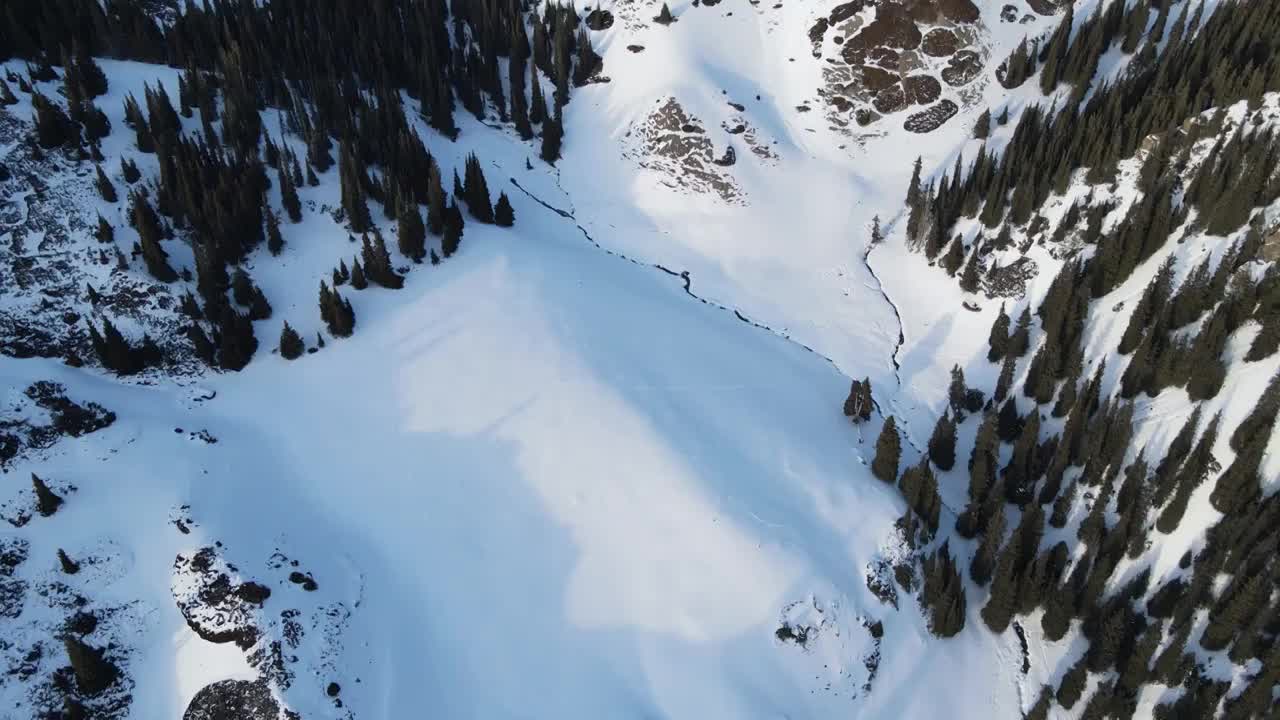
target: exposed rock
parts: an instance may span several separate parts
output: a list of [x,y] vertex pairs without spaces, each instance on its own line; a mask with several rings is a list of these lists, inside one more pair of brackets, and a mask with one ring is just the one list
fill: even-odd
[[895,84],[882,90],[876,94],[873,103],[877,111],[883,114],[887,114],[901,110],[906,107],[907,103],[906,96],[900,83]]
[[912,75],[902,81],[906,102],[919,105],[927,105],[937,100],[941,93],[941,85],[938,80],[929,75]]
[[[843,5],[810,28],[810,38],[819,58],[829,36],[837,48],[835,55],[826,57],[819,94],[826,99],[827,115],[832,129],[852,128],[851,119],[860,127],[867,127],[885,116],[915,105],[930,105],[945,99],[957,106],[977,102],[974,93],[949,95],[944,92],[945,86],[960,87],[972,82],[981,72],[987,50],[977,6],[970,0],[861,0]],[[913,125],[927,128],[929,115],[922,115]]]
[[714,193],[727,202],[741,202],[742,194],[734,179],[716,164],[713,144],[699,120],[689,115],[674,97],[658,99],[658,107],[641,122],[631,128],[626,135],[624,155],[637,161],[640,166],[660,173],[663,177],[663,184],[701,194]]
[[861,70],[863,86],[869,91],[874,93],[898,84],[898,76],[894,73],[889,72],[877,67],[868,65],[864,65]]
[[967,84],[976,78],[982,70],[982,59],[976,52],[969,50],[961,50],[951,57],[947,66],[941,70],[941,78],[949,85],[957,87]]
[[596,8],[586,15],[585,22],[587,27],[594,31],[601,31],[612,27],[614,23],[614,16],[610,11],[598,8]]
[[[230,576],[231,569],[212,547],[205,547],[190,555],[179,554],[175,560],[172,588],[176,603],[191,629],[207,641],[217,643],[233,642],[239,647],[247,650],[257,641],[259,634],[257,627],[257,604],[245,599],[239,589],[244,585],[235,583]],[[252,597],[258,593],[251,589],[247,593]]]
[[922,111],[915,113],[908,117],[903,126],[906,130],[916,133],[925,133],[930,132],[938,128],[958,112],[958,107],[952,100],[944,99],[933,106]]
[[[12,113],[0,113],[0,146],[10,147],[4,161],[13,174],[9,181],[0,181],[0,236],[8,241],[0,243],[0,284],[7,300],[0,308],[0,354],[21,358],[39,357],[81,360],[96,357],[83,321],[68,325],[67,318],[123,317],[150,334],[170,364],[168,372],[188,374],[196,371],[189,344],[181,332],[181,320],[173,310],[179,305],[169,285],[154,281],[140,269],[121,272],[93,236],[96,219],[82,199],[95,195],[93,166],[75,161],[74,154],[57,150],[33,154],[33,145],[24,142],[30,131],[30,122]],[[91,302],[87,288],[90,284],[97,294],[97,303]]]
[[937,57],[944,57],[952,55],[957,51],[959,43],[954,31],[944,28],[934,28],[924,35],[921,45],[921,51],[930,56]]
[[183,720],[280,720],[281,708],[274,698],[266,681],[224,680],[209,685],[200,690],[190,702],[183,716]]

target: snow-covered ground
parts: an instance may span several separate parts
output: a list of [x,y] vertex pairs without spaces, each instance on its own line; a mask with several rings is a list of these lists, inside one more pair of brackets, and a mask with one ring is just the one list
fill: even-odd
[[[62,511],[22,527],[33,553],[18,572],[35,583],[55,572],[58,547],[75,557],[100,557],[104,572],[72,576],[102,606],[127,605],[134,718],[178,717],[196,692],[213,681],[258,675],[237,647],[200,640],[174,604],[174,557],[217,543],[240,577],[269,586],[262,625],[279,631],[294,680],[282,699],[305,718],[544,718],[1015,717],[1084,650],[1080,641],[1041,642],[1038,622],[1027,622],[1029,672],[1015,632],[993,637],[977,616],[986,593],[970,592],[968,630],[949,641],[932,639],[911,595],[900,590],[896,609],[868,590],[867,573],[903,553],[893,526],[906,504],[868,471],[879,421],[853,426],[839,411],[850,378],[870,377],[881,408],[921,447],[944,403],[951,364],[962,364],[974,385],[992,386],[998,368],[985,364],[985,340],[1000,302],[978,298],[971,313],[953,280],[904,247],[897,220],[915,156],[923,156],[926,180],[978,151],[968,135],[985,107],[1018,109],[1039,90],[1004,91],[991,73],[1014,44],[1056,22],[1002,23],[999,2],[980,7],[990,55],[972,104],[934,133],[914,136],[887,122],[862,134],[829,127],[820,112],[795,109],[815,100],[820,68],[805,32],[834,2],[766,6],[727,2],[708,7],[675,2],[672,26],[644,23],[658,8],[619,3],[614,28],[594,35],[611,81],[577,89],[567,110],[565,157],[553,171],[536,160],[536,147],[458,115],[464,131],[455,145],[417,126],[446,172],[472,150],[484,160],[491,191],[506,191],[518,216],[513,230],[468,224],[461,252],[438,267],[414,266],[402,291],[340,289],[355,305],[357,332],[290,364],[271,351],[286,319],[315,347],[317,283],[356,249],[322,208],[338,205],[337,169],[299,193],[308,211],[301,225],[286,225],[283,257],[254,256],[247,264],[276,311],[258,324],[259,354],[243,373],[130,385],[46,360],[0,359],[0,382],[10,403],[37,379],[61,382],[73,399],[98,402],[119,414],[113,426],[5,467],[4,503],[26,491],[29,473],[75,488]],[[719,155],[732,143],[737,161],[695,189],[684,186],[644,153],[645,122],[673,98]],[[140,160],[123,125],[121,102],[160,79],[177,98],[176,70],[103,60],[112,93],[98,101],[117,131],[102,147],[114,180],[122,153]],[[1233,375],[1219,399],[1229,428],[1246,412],[1240,401],[1275,373],[1276,358]],[[1162,419],[1142,434],[1167,442],[1186,414],[1180,392],[1144,404],[1138,416]],[[1195,522],[1158,557],[1157,578],[1197,539]],[[107,214],[125,251],[133,241],[120,208],[92,202],[86,212]],[[963,464],[942,478],[944,501],[957,509],[966,483]],[[58,618],[54,607],[25,627],[17,647],[36,642]],[[1135,299],[1162,258],[1155,257],[1113,296]],[[1090,331],[1097,343],[1122,331],[1124,319],[1096,319]],[[782,627],[810,628],[804,647],[776,635]],[[0,683],[0,703],[12,708],[26,690]],[[1046,263],[1029,294],[1038,301],[1056,266]],[[167,243],[176,266],[192,264],[179,243]],[[313,593],[288,578],[295,569],[315,579]],[[1208,523],[1207,488],[1191,512]],[[869,246],[875,216],[889,239]],[[961,426],[962,458],[978,421]],[[303,632],[292,643],[282,612]]]

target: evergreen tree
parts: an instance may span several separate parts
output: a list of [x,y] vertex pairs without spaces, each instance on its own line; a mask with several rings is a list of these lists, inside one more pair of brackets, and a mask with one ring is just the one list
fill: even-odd
[[844,414],[856,423],[862,422],[870,419],[873,406],[869,379],[862,381],[852,380],[851,389],[843,405]]
[[452,256],[459,248],[463,232],[464,222],[462,216],[455,203],[451,203],[445,210],[444,231],[442,241],[442,252],[445,258]]
[[669,25],[676,21],[669,8],[665,2],[664,2],[658,15],[654,18],[654,22],[663,25]]
[[545,118],[542,124],[542,138],[540,154],[541,160],[553,166],[560,157],[560,150],[563,138],[563,129],[557,112],[557,116]]
[[1007,398],[1013,382],[1016,368],[1017,357],[1011,353],[1005,355],[1001,365],[1001,370],[997,380],[997,384],[992,398],[997,402],[1004,402]]
[[936,424],[928,445],[929,458],[936,466],[945,471],[949,470],[954,466],[955,458],[956,429],[955,423],[945,411]]
[[286,321],[283,326],[279,341],[279,351],[281,356],[287,360],[294,360],[301,356],[305,350],[304,342],[300,336]]
[[939,550],[923,559],[923,585],[921,597],[922,603],[929,609],[929,626],[932,633],[939,637],[951,637],[959,633],[965,625],[966,604],[964,584],[949,548],[949,543],[945,541]]
[[268,251],[274,256],[278,256],[283,250],[285,243],[280,229],[278,220],[273,212],[266,212],[266,230]]
[[277,175],[282,197],[282,204],[292,223],[301,222],[302,216],[301,204],[294,181],[282,166]]
[[991,114],[988,108],[978,117],[973,130],[973,137],[976,139],[985,139],[989,136],[990,132]]
[[119,669],[104,657],[106,651],[90,646],[72,634],[63,636],[64,645],[76,683],[76,688],[85,695],[97,695],[115,683],[119,675]]
[[367,179],[366,171],[358,162],[348,143],[342,142],[339,152],[339,163],[342,204],[353,232],[360,233],[367,231],[372,227],[372,220],[367,206],[365,186]]
[[473,217],[483,223],[489,224],[494,222],[494,214],[487,185],[479,159],[472,153],[465,161],[465,180],[463,188],[463,197]]
[[1088,674],[1086,658],[1082,656],[1067,672],[1063,677],[1056,694],[1056,700],[1064,709],[1069,710],[1079,701],[1087,684]]
[[894,483],[897,479],[901,453],[901,443],[894,416],[889,416],[885,420],[877,440],[875,455],[871,466],[872,474],[877,478],[887,483]]
[[258,343],[254,334],[250,316],[242,315],[229,304],[224,304],[221,308],[218,324],[218,351],[217,358],[220,369],[238,372],[247,365],[256,351]]
[[1010,353],[1016,357],[1021,357],[1025,355],[1029,349],[1030,345],[1030,339],[1029,335],[1031,320],[1030,310],[1025,307],[1020,315],[1014,331],[1010,336],[1009,343],[1006,349],[1006,353]]
[[140,193],[133,193],[130,217],[131,223],[139,235],[141,251],[149,273],[159,281],[168,283],[178,279],[178,275],[168,263],[168,255],[161,245],[164,234],[158,217],[145,197]]
[[365,290],[368,286],[368,280],[364,271],[363,267],[358,259],[353,259],[353,264],[350,273],[350,281],[353,288],[357,290]]
[[38,91],[33,91],[31,100],[35,113],[34,121],[35,125],[35,138],[40,148],[51,149],[69,144],[76,140],[78,135],[76,126],[61,108]]
[[509,227],[513,226],[515,220],[514,211],[505,192],[500,192],[499,198],[494,208],[494,220],[497,225],[501,227]]
[[270,317],[272,310],[263,293],[252,281],[247,272],[241,267],[237,267],[232,276],[231,286],[234,300],[242,306],[250,309],[250,319],[255,320],[266,319]]
[[31,477],[36,501],[37,512],[42,516],[47,517],[55,514],[65,501],[50,489],[43,479],[32,473]]
[[1012,619],[1017,606],[1018,573],[1017,568],[1022,551],[1020,538],[1016,533],[1001,553],[992,579],[991,596],[981,612],[983,620],[992,632],[999,634],[1005,631]]
[[1048,720],[1053,698],[1053,689],[1046,685],[1041,687],[1041,691],[1036,701],[1024,716],[1024,720]]
[[970,565],[970,577],[979,585],[986,585],[990,580],[995,569],[1006,526],[1005,512],[1003,502],[995,505],[995,510],[987,522],[985,531],[976,553]]
[[426,236],[426,230],[416,204],[407,198],[400,205],[400,210],[398,220],[398,245],[400,253],[416,262],[421,262],[426,254],[425,240]]
[[1208,623],[1200,640],[1200,645],[1207,650],[1214,651],[1225,649],[1232,641],[1239,630],[1247,625],[1249,620],[1265,606],[1271,593],[1271,581],[1267,573],[1257,573],[1245,579],[1237,578],[1224,593],[1224,598],[1211,609]]
[[1238,453],[1242,452],[1254,441],[1260,441],[1263,447],[1272,434],[1280,411],[1280,372],[1273,377],[1248,416],[1237,426],[1230,439],[1230,447]]
[[1000,439],[1005,442],[1013,442],[1021,434],[1023,427],[1023,421],[1017,410],[1014,400],[1010,398],[1002,407],[998,414],[997,433]]
[[106,203],[113,203],[117,202],[118,198],[116,191],[113,185],[102,169],[100,165],[96,166],[97,179],[96,183],[101,197]]
[[1006,314],[1004,305],[1002,304],[998,315],[991,328],[988,339],[989,349],[987,357],[990,362],[995,362],[1004,358],[1009,348],[1010,336],[1009,337],[1010,317]]
[[59,548],[57,552],[59,563],[64,574],[73,575],[78,573],[80,569],[80,564],[71,559],[63,549]]
[[131,185],[140,179],[141,173],[135,162],[127,158],[121,157],[121,171],[126,183]]

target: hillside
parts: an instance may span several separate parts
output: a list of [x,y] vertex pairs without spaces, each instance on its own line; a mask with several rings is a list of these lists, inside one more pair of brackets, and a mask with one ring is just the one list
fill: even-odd
[[0,717],[210,718],[577,717],[1267,717],[1276,712],[1280,439],[1277,127],[1280,116],[1275,7],[1252,3],[984,2],[603,2],[588,8],[473,2],[85,3],[18,3],[0,30],[0,314],[0,515],[10,526],[0,533]]

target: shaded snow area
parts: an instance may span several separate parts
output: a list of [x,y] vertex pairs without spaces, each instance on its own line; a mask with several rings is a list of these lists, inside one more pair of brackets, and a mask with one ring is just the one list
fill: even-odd
[[[146,622],[123,624],[138,649],[122,661],[134,679],[134,717],[173,717],[209,681],[277,673],[289,707],[308,717],[406,717],[427,706],[448,717],[579,716],[750,717],[831,716],[855,710],[941,712],[957,696],[985,705],[1001,667],[990,663],[995,637],[933,648],[917,612],[885,606],[865,586],[862,568],[874,562],[900,511],[896,490],[870,478],[861,465],[871,454],[829,400],[844,393],[846,381],[830,364],[810,352],[688,298],[674,279],[598,252],[556,214],[516,197],[520,232],[468,229],[470,248],[438,271],[415,275],[399,295],[358,296],[362,334],[292,364],[265,354],[241,374],[207,378],[192,386],[125,387],[43,361],[0,361],[8,387],[50,378],[120,413],[111,427],[14,462],[7,477],[24,479],[30,471],[76,488],[59,512],[22,528],[32,544],[31,582],[56,570],[55,546],[78,558],[108,545],[116,568],[93,585],[94,608],[140,597]],[[911,677],[930,668],[947,693],[918,694]],[[784,624],[808,627],[806,643],[777,635]],[[25,645],[48,639],[34,626],[12,636]],[[878,622],[886,644],[875,671],[867,667],[882,642],[869,629]],[[339,682],[341,707],[324,691]],[[204,597],[203,609],[186,610],[191,597]]]
[[[674,24],[654,23],[661,1],[600,2],[614,20],[591,35],[608,80],[577,88],[565,112],[564,158],[551,168],[513,134],[458,113],[461,136],[450,143],[413,111],[411,121],[446,174],[476,151],[493,195],[508,194],[517,220],[510,229],[468,221],[460,251],[439,265],[415,265],[394,251],[394,224],[371,208],[406,279],[404,290],[342,288],[359,321],[350,339],[320,338],[317,285],[361,250],[334,217],[341,204],[336,166],[299,190],[304,220],[282,225],[286,246],[279,259],[260,248],[245,261],[275,312],[254,326],[261,347],[243,372],[218,374],[178,351],[176,365],[124,380],[63,361],[70,351],[93,357],[82,319],[110,316],[127,336],[187,347],[171,310],[194,282],[154,283],[140,267],[118,268],[138,237],[124,216],[128,204],[100,202],[91,163],[28,156],[29,94],[0,119],[0,159],[12,172],[0,216],[0,558],[0,720],[53,713],[73,686],[66,636],[98,653],[121,679],[90,703],[94,718],[272,719],[511,718],[1017,718],[1086,651],[1076,631],[1057,643],[1043,639],[1037,612],[995,636],[978,615],[988,593],[970,581],[964,632],[936,639],[920,609],[916,551],[897,527],[907,503],[869,471],[882,419],[893,415],[903,435],[903,468],[915,463],[948,399],[949,368],[960,364],[973,388],[992,388],[1000,367],[986,361],[988,331],[1003,302],[1010,316],[1038,304],[1064,258],[1039,245],[999,261],[1030,258],[1025,287],[1007,297],[969,294],[906,244],[902,202],[917,155],[927,183],[979,149],[970,135],[979,112],[1010,110],[1009,125],[994,127],[987,148],[999,149],[1038,90],[1000,88],[994,68],[1021,39],[1053,32],[1055,3],[982,0],[920,25],[934,36],[921,68],[947,80],[926,99],[853,123],[854,107],[875,106],[866,87],[835,87],[852,62],[839,45],[877,18],[875,2],[671,2]],[[101,59],[112,89],[96,101],[113,123],[101,164],[124,197],[121,157],[155,177],[157,157],[136,152],[122,102],[158,81],[177,99],[178,69]],[[1102,301],[1089,318],[1088,356],[1114,346],[1133,306],[1168,253],[1191,256],[1177,276],[1236,239],[1198,235],[1160,251]],[[1280,366],[1280,355],[1244,367],[1252,330],[1231,343],[1232,371],[1222,392],[1204,408],[1233,429]],[[1136,448],[1164,449],[1191,411],[1184,390],[1137,401]],[[1215,518],[1205,483],[1181,527],[1153,555],[1153,580],[1166,578]],[[956,468],[938,474],[944,540],[966,500],[968,454],[982,416],[960,422]],[[869,378],[877,405],[873,421],[854,425],[840,411],[852,378]],[[933,131],[907,132],[902,123],[940,96],[953,107]],[[274,350],[284,319],[299,331],[310,352],[290,363]],[[1109,197],[1132,202],[1137,161],[1126,161]],[[1090,188],[1081,180],[1043,211],[1053,221]],[[191,250],[182,240],[165,240],[174,269],[195,268]],[[112,244],[91,237],[100,212],[117,230]],[[63,502],[45,515],[33,473]],[[978,543],[953,537],[950,548],[966,567]],[[1045,547],[1076,531],[1085,498],[1065,529],[1050,531]],[[1163,688],[1147,687],[1137,717],[1149,716]],[[982,68],[945,75],[957,51]],[[1280,437],[1272,437],[1267,473],[1280,476]],[[263,130],[278,139],[279,111],[263,111]],[[1118,587],[1140,570],[1124,564],[1111,582]],[[42,191],[13,189],[41,172]],[[1081,0],[1078,19],[1105,0]],[[1107,389],[1124,366],[1108,365]]]

